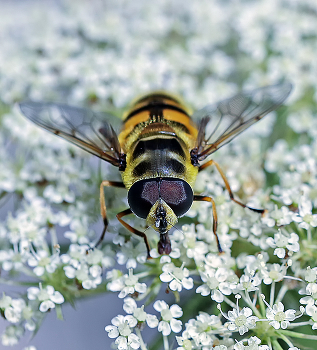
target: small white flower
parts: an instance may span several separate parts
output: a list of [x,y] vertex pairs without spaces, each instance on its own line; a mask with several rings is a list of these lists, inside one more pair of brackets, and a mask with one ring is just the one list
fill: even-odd
[[270,320],[269,324],[276,329],[283,328],[281,329],[286,329],[289,325],[291,320],[292,322],[296,317],[295,315],[296,311],[292,309],[285,311],[284,310],[284,306],[280,301],[278,304],[274,304],[273,307],[269,307],[266,311],[266,316],[268,320]]
[[144,310],[144,305],[140,306],[142,307],[138,309],[136,301],[133,298],[129,297],[125,299],[124,298],[124,303],[123,308],[128,314],[132,314],[135,317],[139,323],[142,323],[146,321],[147,325],[151,328],[153,328],[157,327],[158,323],[158,319],[155,315],[147,314]]
[[[175,230],[171,237],[174,241],[178,243],[178,245],[183,252],[184,248],[188,258],[193,258],[196,262],[204,260],[204,258],[208,251],[208,245],[203,241],[197,241],[198,237],[196,231],[196,226],[193,224],[189,225],[182,225],[182,232]],[[199,230],[199,226],[203,229],[205,229],[204,225],[197,225],[197,230]]]
[[261,222],[269,227],[274,227],[274,225],[281,226],[290,224],[293,220],[293,215],[294,213],[288,208],[289,207],[283,206],[279,209],[276,205],[273,211],[268,212],[262,219],[261,217]]
[[236,295],[237,301],[237,306],[232,311],[228,311],[227,315],[222,312],[220,304],[218,304],[218,308],[221,312],[224,317],[230,321],[225,324],[225,325],[228,329],[228,330],[232,332],[239,331],[239,334],[242,335],[246,333],[250,329],[256,328],[255,327],[259,317],[253,316],[252,315],[252,310],[248,307],[244,307],[241,311],[239,310],[238,299],[240,299],[240,295]]
[[11,325],[7,327],[6,327],[5,331],[1,336],[1,340],[3,345],[6,346],[13,346],[17,344],[24,333],[24,331],[23,327],[16,325]]
[[299,223],[298,227],[308,230],[310,226],[315,227],[317,226],[317,214],[312,214],[312,202],[307,199],[303,197],[301,197],[299,205],[299,211],[298,213],[293,215],[293,220],[298,223]]
[[251,337],[247,340],[248,344],[246,345],[243,344],[243,341],[238,342],[233,346],[234,350],[268,350],[270,349],[268,345],[259,345],[261,344],[261,340],[255,336],[254,336],[252,337]]
[[185,328],[182,334],[182,339],[192,339],[197,348],[199,345],[204,346],[212,346],[217,340],[216,334],[223,331],[224,329],[219,317],[214,315],[210,315],[204,312],[200,312],[196,319],[191,319],[186,323]]
[[113,318],[111,322],[113,325],[109,325],[105,327],[106,332],[107,330],[109,338],[116,338],[115,343],[120,350],[138,349],[140,346],[140,342],[139,337],[132,333],[132,329],[137,325],[137,320],[133,316],[129,315],[125,316],[119,315]]
[[220,267],[216,269],[208,267],[204,273],[204,271],[200,272],[201,278],[204,283],[196,289],[196,293],[200,293],[203,296],[211,295],[211,299],[219,303],[224,300],[224,295],[230,295],[234,288],[234,283],[237,278],[232,270],[224,267]]
[[181,308],[176,304],[172,305],[169,309],[169,307],[165,301],[161,300],[157,300],[153,305],[154,309],[159,312],[161,313],[161,319],[162,319],[159,323],[158,327],[158,331],[161,332],[164,336],[168,336],[171,332],[172,330],[174,333],[178,333],[181,331],[182,323],[180,320],[176,320],[176,318],[182,317],[183,313],[183,312]]
[[184,339],[181,337],[176,336],[176,340],[179,346],[176,350],[189,350],[193,349],[193,345],[191,341],[188,339]]
[[313,330],[317,330],[317,307],[314,305],[307,305],[306,307],[306,311],[307,315],[311,316],[312,328]]
[[39,309],[41,312],[45,312],[51,309],[55,308],[55,304],[61,304],[64,302],[64,298],[60,292],[56,291],[55,291],[54,287],[53,287],[49,285],[45,288],[43,288],[40,283],[40,288],[34,287],[30,287],[27,291],[27,295],[29,300],[36,300],[36,299],[40,302]]
[[42,276],[45,272],[49,273],[53,273],[56,269],[59,263],[59,257],[58,253],[53,254],[55,255],[50,256],[46,250],[38,250],[37,252],[33,251],[33,255],[28,259],[28,262],[29,266],[33,267],[33,272],[38,276]]
[[293,232],[294,233],[288,234],[290,233],[282,231],[284,232],[283,233],[280,231],[274,235],[274,238],[271,237],[267,238],[266,242],[270,247],[275,248],[274,253],[274,255],[276,255],[281,259],[285,257],[286,253],[286,248],[289,252],[298,252],[300,247],[299,244],[299,238],[297,234]]
[[124,298],[129,294],[133,294],[136,292],[141,294],[146,292],[147,287],[145,283],[142,283],[138,282],[138,277],[133,275],[133,270],[129,268],[129,274],[126,274],[120,278],[114,280],[108,284],[107,288],[112,291],[120,291],[119,295],[117,296],[120,298]]
[[189,271],[188,269],[183,267],[184,263],[181,267],[177,267],[172,263],[166,263],[162,268],[163,273],[160,276],[161,281],[164,282],[170,282],[169,287],[172,291],[176,291],[176,289],[179,293],[182,289],[183,288],[190,290],[189,289],[193,288],[193,279],[189,277]]
[[252,276],[248,274],[245,274],[240,277],[240,280],[236,287],[237,290],[240,291],[244,290],[248,292],[252,292],[260,289],[257,287],[260,285],[262,281],[258,274],[256,274],[253,276]]
[[250,329],[254,328],[258,319],[256,316],[252,316],[252,311],[249,307],[245,307],[240,311],[234,308],[232,311],[228,311],[228,319],[232,322],[228,322],[227,325],[228,329],[233,332],[238,330],[240,335],[242,335],[248,331]]
[[263,282],[266,284],[270,284],[273,282],[278,282],[282,280],[285,277],[287,268],[283,265],[275,264],[267,264],[265,268],[262,268],[260,272],[263,277]]
[[129,241],[121,244],[120,251],[117,252],[117,261],[119,265],[123,265],[125,264],[127,269],[131,269],[130,268],[134,269],[136,268],[138,263],[144,263],[146,260],[146,254],[144,250],[144,246],[143,242],[142,242],[135,247],[133,245],[131,241]]
[[2,310],[5,317],[8,322],[15,324],[19,323],[23,318],[23,310],[25,309],[26,305],[25,301],[24,300],[20,298],[16,299],[12,299],[11,297],[7,296],[3,293],[3,297],[0,301],[0,309]]

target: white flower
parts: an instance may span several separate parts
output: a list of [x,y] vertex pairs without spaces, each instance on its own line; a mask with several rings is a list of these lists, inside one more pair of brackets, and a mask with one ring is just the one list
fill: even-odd
[[[198,236],[196,232],[194,223],[190,225],[182,225],[182,232],[175,230],[171,238],[178,243],[182,251],[185,249],[186,254],[188,258],[193,258],[196,262],[204,260],[205,255],[208,251],[208,246],[205,242],[197,240]],[[201,229],[205,229],[203,225],[197,225],[197,231],[199,231],[199,226]]]
[[142,242],[135,247],[133,245],[131,241],[128,241],[128,242],[121,244],[120,250],[117,253],[117,260],[119,265],[123,265],[125,264],[127,269],[131,269],[130,268],[134,269],[137,267],[137,263],[144,263],[146,260],[146,254],[144,250],[144,246],[143,242]]
[[138,281],[138,277],[133,275],[133,270],[129,268],[129,274],[126,274],[120,278],[114,280],[108,284],[107,288],[112,291],[120,291],[119,295],[119,298],[124,298],[129,294],[133,294],[136,292],[141,294],[146,292],[147,287],[145,283],[139,283]]
[[258,317],[254,316],[252,316],[252,311],[249,307],[245,307],[240,311],[239,309],[238,300],[241,296],[240,295],[236,295],[237,302],[237,306],[232,311],[228,311],[227,315],[222,312],[220,304],[218,304],[218,308],[221,312],[224,317],[230,321],[225,324],[225,325],[228,329],[228,330],[232,332],[239,331],[239,334],[242,335],[249,331],[249,329],[251,329],[255,328]]
[[196,289],[196,293],[200,293],[202,296],[206,296],[210,294],[212,299],[218,303],[224,301],[224,295],[230,295],[233,290],[233,283],[235,279],[233,271],[225,267],[221,267],[217,269],[212,268],[208,268],[205,272],[200,272],[201,278],[204,283]]
[[273,307],[268,307],[266,311],[266,316],[268,320],[270,320],[269,324],[276,329],[280,328],[285,329],[289,326],[290,322],[291,321],[292,321],[296,318],[295,315],[296,311],[292,309],[288,310],[284,312],[284,306],[280,301],[278,304],[274,304]]
[[116,338],[115,343],[120,350],[124,350],[137,349],[140,347],[140,342],[139,337],[132,333],[132,329],[137,325],[137,320],[133,316],[129,315],[125,316],[119,315],[113,318],[111,322],[113,326],[109,325],[105,327],[106,332],[107,330],[109,338]]
[[263,282],[266,284],[270,284],[273,282],[278,282],[282,280],[285,277],[287,268],[283,265],[275,264],[270,264],[266,265],[266,268],[262,268],[260,272],[263,277]]
[[176,340],[179,346],[176,350],[189,350],[193,349],[193,345],[191,341],[188,339],[184,339],[181,337],[176,336]]
[[300,299],[300,303],[306,305],[306,309],[312,305],[317,305],[317,284],[315,283],[310,283],[306,286],[305,290],[300,290],[300,294],[304,294],[308,295]]
[[312,329],[315,330],[317,330],[317,306],[311,304],[306,306],[306,311],[307,315],[311,316]]
[[252,292],[260,289],[257,287],[260,285],[262,281],[258,274],[256,274],[253,276],[252,276],[248,274],[245,274],[240,277],[240,281],[239,282],[236,286],[237,291],[239,291],[244,290],[248,292]]
[[255,336],[251,337],[247,340],[248,344],[246,345],[244,345],[242,341],[236,343],[233,348],[235,349],[233,350],[268,350],[270,349],[268,345],[259,345],[261,344],[261,340]]
[[299,212],[293,216],[293,220],[298,223],[299,223],[298,227],[308,230],[310,226],[315,227],[317,226],[317,214],[312,214],[312,202],[307,199],[303,197],[301,197],[299,205]]
[[61,304],[64,302],[64,298],[60,292],[56,291],[55,291],[54,287],[53,287],[49,285],[45,288],[43,288],[40,283],[40,288],[34,287],[30,287],[27,291],[27,295],[29,300],[36,300],[36,299],[40,302],[39,309],[41,312],[45,312],[51,309],[55,308],[55,304]]
[[298,294],[306,294],[306,296],[300,299],[300,303],[306,305],[306,312],[308,315],[308,310],[311,310],[311,306],[317,305],[317,282],[316,284],[317,276],[317,269],[316,267],[311,269],[312,268],[308,267],[305,272],[305,279],[308,283],[305,288],[301,289]]
[[0,298],[0,309],[2,310],[6,320],[11,323],[16,324],[20,322],[23,318],[23,310],[25,309],[26,305],[25,301],[21,298],[15,299],[10,298],[12,297],[6,296],[3,292],[3,296],[1,300]]
[[64,266],[65,275],[69,278],[75,278],[80,282],[81,282],[83,288],[88,290],[96,288],[102,281],[102,270],[101,266],[97,265],[95,265],[89,266],[86,262],[82,262],[78,264],[76,268],[75,268],[71,266]]
[[144,305],[140,306],[142,307],[138,309],[136,301],[130,297],[124,299],[124,303],[123,308],[128,314],[132,314],[137,320],[140,324],[141,323],[146,321],[147,325],[151,328],[153,328],[157,327],[158,323],[158,319],[155,315],[147,314],[144,310]]
[[6,346],[11,346],[16,345],[19,341],[19,340],[24,333],[24,331],[23,327],[16,325],[11,325],[7,327],[6,326],[5,332],[2,334],[1,339],[3,345]]
[[176,318],[180,317],[184,314],[183,313],[182,309],[176,304],[172,305],[169,309],[169,307],[165,301],[161,300],[157,300],[153,305],[154,309],[159,312],[161,313],[161,319],[163,319],[159,322],[158,329],[164,336],[168,336],[171,332],[172,330],[174,333],[178,333],[181,331],[182,323],[180,320],[176,320]]
[[132,333],[126,337],[120,336],[116,339],[115,344],[116,344],[118,349],[121,350],[130,350],[139,349],[141,344],[138,336]]
[[168,263],[164,265],[163,264],[162,270],[163,272],[160,276],[161,281],[164,282],[170,282],[169,287],[172,291],[176,291],[176,289],[179,293],[182,289],[182,288],[189,289],[193,288],[193,279],[189,277],[189,271],[188,269],[183,267],[184,263],[181,267],[177,267],[172,263]]
[[245,307],[240,311],[234,308],[232,311],[228,311],[228,320],[231,322],[226,323],[227,326],[229,330],[233,332],[238,330],[240,335],[242,335],[247,332],[249,331],[247,330],[254,328],[256,325],[256,321],[259,319],[255,316],[252,316],[252,311],[249,307]]
[[293,220],[293,218],[292,220],[294,214],[288,207],[284,206],[283,206],[279,209],[276,205],[273,210],[267,213],[266,214],[262,219],[261,217],[261,222],[269,227],[274,227],[274,225],[281,226],[290,224]]
[[288,253],[294,252],[298,252],[300,248],[299,243],[299,238],[297,234],[293,232],[290,234],[284,230],[283,233],[280,231],[274,235],[274,240],[271,236],[266,239],[267,243],[270,247],[275,248],[274,253],[274,255],[276,255],[280,258],[284,258],[286,254],[286,252],[285,248],[290,252]]
[[37,252],[33,251],[33,255],[28,259],[28,262],[29,266],[34,267],[33,272],[38,276],[42,276],[45,272],[52,273],[55,271],[59,263],[59,256],[57,252],[53,255],[49,256],[48,252],[45,250],[38,250]]
[[75,218],[75,219],[71,221],[70,226],[71,231],[66,231],[64,234],[65,238],[68,238],[71,242],[72,243],[85,244],[89,244],[88,236],[89,234],[89,227],[88,218],[84,217],[82,218]]
[[220,331],[224,330],[221,322],[219,317],[214,315],[210,315],[204,312],[200,312],[196,319],[190,319],[185,325],[185,329],[182,334],[182,340],[188,339],[192,339],[197,348],[199,345],[204,346],[211,346],[218,341],[216,334]]

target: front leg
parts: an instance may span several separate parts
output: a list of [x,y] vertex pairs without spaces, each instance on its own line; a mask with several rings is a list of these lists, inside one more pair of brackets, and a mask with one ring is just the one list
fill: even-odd
[[130,208],[129,208],[117,214],[116,216],[120,223],[132,233],[133,233],[143,238],[144,241],[147,249],[147,259],[149,259],[151,258],[150,253],[150,247],[148,242],[147,237],[145,233],[138,230],[134,228],[124,221],[123,222],[122,217],[133,213]]
[[124,184],[121,182],[104,180],[100,185],[100,205],[101,215],[103,219],[104,227],[104,228],[101,235],[99,239],[95,245],[95,247],[99,246],[103,240],[108,226],[108,222],[106,206],[105,202],[104,187],[114,187],[125,188]]

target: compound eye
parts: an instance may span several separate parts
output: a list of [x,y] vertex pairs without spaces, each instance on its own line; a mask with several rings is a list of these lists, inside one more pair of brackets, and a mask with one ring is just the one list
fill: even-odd
[[153,205],[159,198],[159,188],[157,180],[149,179],[151,180],[141,180],[134,183],[131,187],[128,192],[128,201],[130,208],[134,214],[141,218],[146,219]]
[[191,187],[186,181],[178,179],[171,179],[165,178],[161,180],[160,189],[160,193],[162,198],[170,207],[173,211],[177,217],[183,216],[190,208],[193,202],[193,192]]

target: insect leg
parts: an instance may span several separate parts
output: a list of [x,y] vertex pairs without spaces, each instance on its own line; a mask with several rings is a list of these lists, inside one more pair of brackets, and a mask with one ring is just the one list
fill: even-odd
[[100,187],[100,205],[101,215],[103,219],[104,224],[104,228],[100,237],[98,241],[95,246],[96,247],[103,241],[106,231],[108,224],[107,213],[106,208],[104,191],[104,187],[116,187],[125,188],[124,184],[121,182],[105,180],[101,182]]
[[217,229],[218,223],[216,207],[215,203],[212,197],[207,196],[195,195],[194,196],[193,201],[206,201],[212,203],[213,219],[213,232],[215,236],[219,253],[223,252],[222,251],[222,250],[217,233]]
[[120,223],[132,233],[133,233],[143,238],[147,249],[147,258],[149,259],[151,258],[150,253],[150,247],[147,238],[146,234],[134,228],[124,221],[123,222],[122,217],[133,213],[130,208],[129,208],[117,214],[116,216]]
[[225,186],[229,193],[230,199],[241,206],[245,208],[247,208],[258,213],[263,214],[265,213],[265,209],[258,209],[250,207],[246,205],[235,199],[231,189],[228,181],[224,173],[220,167],[218,163],[213,160],[211,160],[207,162],[199,167],[199,171],[200,171],[211,165],[215,165],[225,184]]

